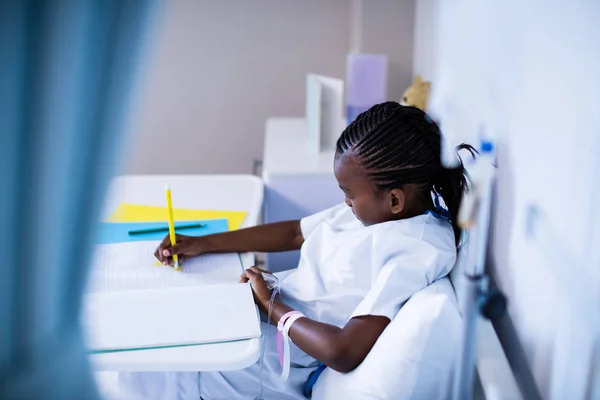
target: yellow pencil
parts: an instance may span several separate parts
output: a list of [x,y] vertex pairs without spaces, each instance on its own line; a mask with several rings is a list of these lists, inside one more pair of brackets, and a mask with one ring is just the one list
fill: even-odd
[[[171,243],[172,246],[176,244],[176,237],[175,232],[173,210],[172,205],[171,192],[170,188],[167,183],[165,186],[168,215],[169,234]],[[175,271],[179,271],[181,270],[178,259],[178,257],[175,253],[173,256]]]

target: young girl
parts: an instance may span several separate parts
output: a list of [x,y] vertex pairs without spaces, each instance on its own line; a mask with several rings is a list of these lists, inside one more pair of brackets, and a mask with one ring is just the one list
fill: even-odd
[[[298,268],[281,281],[282,295],[277,297],[269,310],[271,293],[259,269],[253,266],[242,274],[242,281],[251,283],[257,306],[266,314],[270,312],[273,325],[262,324],[263,336],[269,331],[262,373],[264,399],[303,399],[307,379],[312,372],[325,366],[341,372],[350,372],[363,361],[380,335],[411,295],[449,273],[455,262],[460,232],[456,222],[460,202],[466,182],[462,165],[455,169],[446,169],[440,163],[440,130],[423,111],[388,101],[375,106],[362,114],[345,129],[338,141],[334,161],[335,176],[345,196],[345,203],[298,221],[288,221],[203,237],[178,236],[177,244],[171,247],[167,237],[157,250],[156,257],[164,263],[171,263],[173,253],[185,258],[213,252],[269,252],[302,249]],[[261,368],[258,363],[244,370],[218,373],[193,373],[121,374],[119,380],[122,398],[191,399],[254,399],[260,391]],[[295,320],[289,331],[292,342],[290,376],[286,381],[280,378],[281,368],[276,347],[276,326],[282,317],[295,309],[305,315]],[[440,196],[448,209],[441,209],[438,201]]]

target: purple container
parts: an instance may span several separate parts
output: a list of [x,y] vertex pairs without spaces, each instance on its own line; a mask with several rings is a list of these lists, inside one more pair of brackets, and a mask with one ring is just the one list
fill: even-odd
[[387,81],[388,61],[387,56],[380,54],[372,54],[350,53],[347,57],[346,99],[347,122],[349,124],[361,113],[367,110],[374,105],[386,101],[387,97]]

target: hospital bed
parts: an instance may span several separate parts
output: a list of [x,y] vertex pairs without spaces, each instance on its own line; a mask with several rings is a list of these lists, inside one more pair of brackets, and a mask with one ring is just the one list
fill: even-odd
[[[464,292],[464,286],[467,282],[464,272],[464,257],[460,257],[450,276],[437,281],[413,295],[386,329],[366,359],[355,371],[345,375],[326,369],[315,385],[312,399],[319,400],[337,399],[336,395],[349,399],[356,398],[451,399],[456,362],[461,356],[459,344],[463,333],[463,321],[460,315],[461,301],[455,294],[455,290]],[[477,320],[477,342],[475,363],[476,369],[473,396],[475,400],[486,399],[523,399],[521,392],[492,322],[480,316]],[[116,374],[108,372],[97,372],[96,376],[100,391],[106,399],[117,399]],[[280,280],[294,270],[275,273]],[[536,398],[534,385],[526,398]],[[520,376],[532,375],[526,369],[520,371]],[[370,397],[379,393],[379,397]]]
[[[460,345],[464,331],[460,310],[465,306],[461,302],[466,300],[456,296],[455,291],[463,292],[466,284],[465,257],[460,257],[450,276],[438,280],[411,297],[386,329],[363,363],[355,370],[348,374],[341,374],[327,369],[319,378],[313,392],[313,400],[324,400],[340,398],[353,399],[452,399],[457,362],[462,356]],[[476,370],[473,393],[473,399],[522,399],[522,395],[510,365],[491,321],[481,316],[476,319],[477,330],[475,366]],[[281,279],[290,274],[292,270],[275,273]]]

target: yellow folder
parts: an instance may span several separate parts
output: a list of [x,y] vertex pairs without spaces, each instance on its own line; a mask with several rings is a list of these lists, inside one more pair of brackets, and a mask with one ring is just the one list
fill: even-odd
[[[167,207],[162,207],[122,203],[117,209],[105,222],[159,222],[167,220]],[[191,221],[213,219],[228,219],[228,230],[236,230],[240,228],[248,212],[237,211],[203,210],[174,208],[173,211],[175,221]]]

